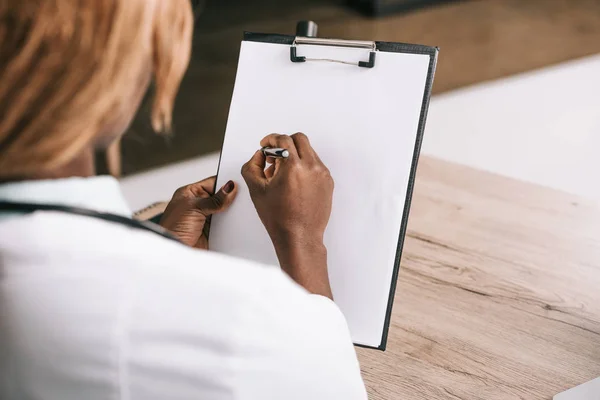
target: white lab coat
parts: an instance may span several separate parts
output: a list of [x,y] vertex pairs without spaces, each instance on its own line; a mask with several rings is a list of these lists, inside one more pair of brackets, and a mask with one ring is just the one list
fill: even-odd
[[[329,299],[307,293],[277,268],[189,248],[152,233],[105,221],[57,212],[36,212],[28,215],[0,214],[0,398],[8,400],[91,400],[126,399],[130,400],[227,399],[363,399],[367,396],[343,314]],[[110,177],[0,184],[0,199],[72,205],[126,215],[130,213],[119,191],[118,183]]]

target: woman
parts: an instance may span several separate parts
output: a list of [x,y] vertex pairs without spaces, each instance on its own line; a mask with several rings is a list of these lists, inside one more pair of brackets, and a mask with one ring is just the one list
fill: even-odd
[[157,132],[169,131],[175,94],[190,57],[192,22],[189,0],[0,0],[0,268],[0,399],[357,399],[366,397],[357,361],[344,318],[331,300],[323,235],[329,218],[333,183],[305,135],[269,135],[259,144],[290,148],[296,156],[265,172],[265,157],[258,151],[242,169],[258,213],[275,245],[282,269],[255,264],[209,252],[203,230],[208,215],[225,211],[235,198],[238,182],[229,182],[213,194],[214,177],[177,190],[160,224],[171,234],[134,223],[115,179],[94,176],[94,150],[109,145],[125,131],[151,81],[156,85],[151,124]]

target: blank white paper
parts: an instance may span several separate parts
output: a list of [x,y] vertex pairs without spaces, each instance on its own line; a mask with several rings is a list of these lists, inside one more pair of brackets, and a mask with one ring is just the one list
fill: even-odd
[[554,396],[553,400],[600,400],[600,377],[593,380],[561,393]]
[[[335,301],[345,315],[354,343],[378,347],[381,342],[392,279],[404,206],[428,71],[429,55],[378,52],[374,69],[327,62],[291,63],[289,57],[289,45],[243,41],[236,80],[219,168],[218,188],[232,178],[239,184],[239,195],[227,213],[214,216],[211,225],[210,246],[212,250],[272,265],[278,265],[273,245],[255,210],[240,172],[241,168],[259,147],[260,140],[269,133],[292,134],[296,132],[306,133],[320,157],[330,170],[335,182],[333,209],[325,240],[328,251],[328,267]],[[298,54],[303,56],[332,58],[356,61],[368,59],[368,50],[305,45],[298,47]]]

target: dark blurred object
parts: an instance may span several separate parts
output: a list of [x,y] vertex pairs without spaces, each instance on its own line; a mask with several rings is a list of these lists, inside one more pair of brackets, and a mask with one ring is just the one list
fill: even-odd
[[96,173],[99,175],[111,175],[117,178],[121,177],[122,173],[121,152],[121,139],[114,141],[108,148],[101,149],[97,149],[95,155],[95,161]]
[[193,8],[194,16],[195,20],[197,20],[201,13],[204,8],[205,2],[207,0],[191,0],[192,8]]
[[444,3],[452,2],[458,0],[347,0],[349,5],[363,13],[372,16],[381,16],[395,12],[406,11],[413,9]]
[[318,35],[318,26],[315,22],[311,21],[300,21],[297,23],[296,30],[296,36],[309,37],[317,37]]

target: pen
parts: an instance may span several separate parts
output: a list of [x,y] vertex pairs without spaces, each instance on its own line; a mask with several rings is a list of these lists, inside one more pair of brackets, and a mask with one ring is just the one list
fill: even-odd
[[281,148],[277,148],[263,147],[261,150],[266,157],[281,158],[288,158],[289,156],[289,152],[287,149]]

